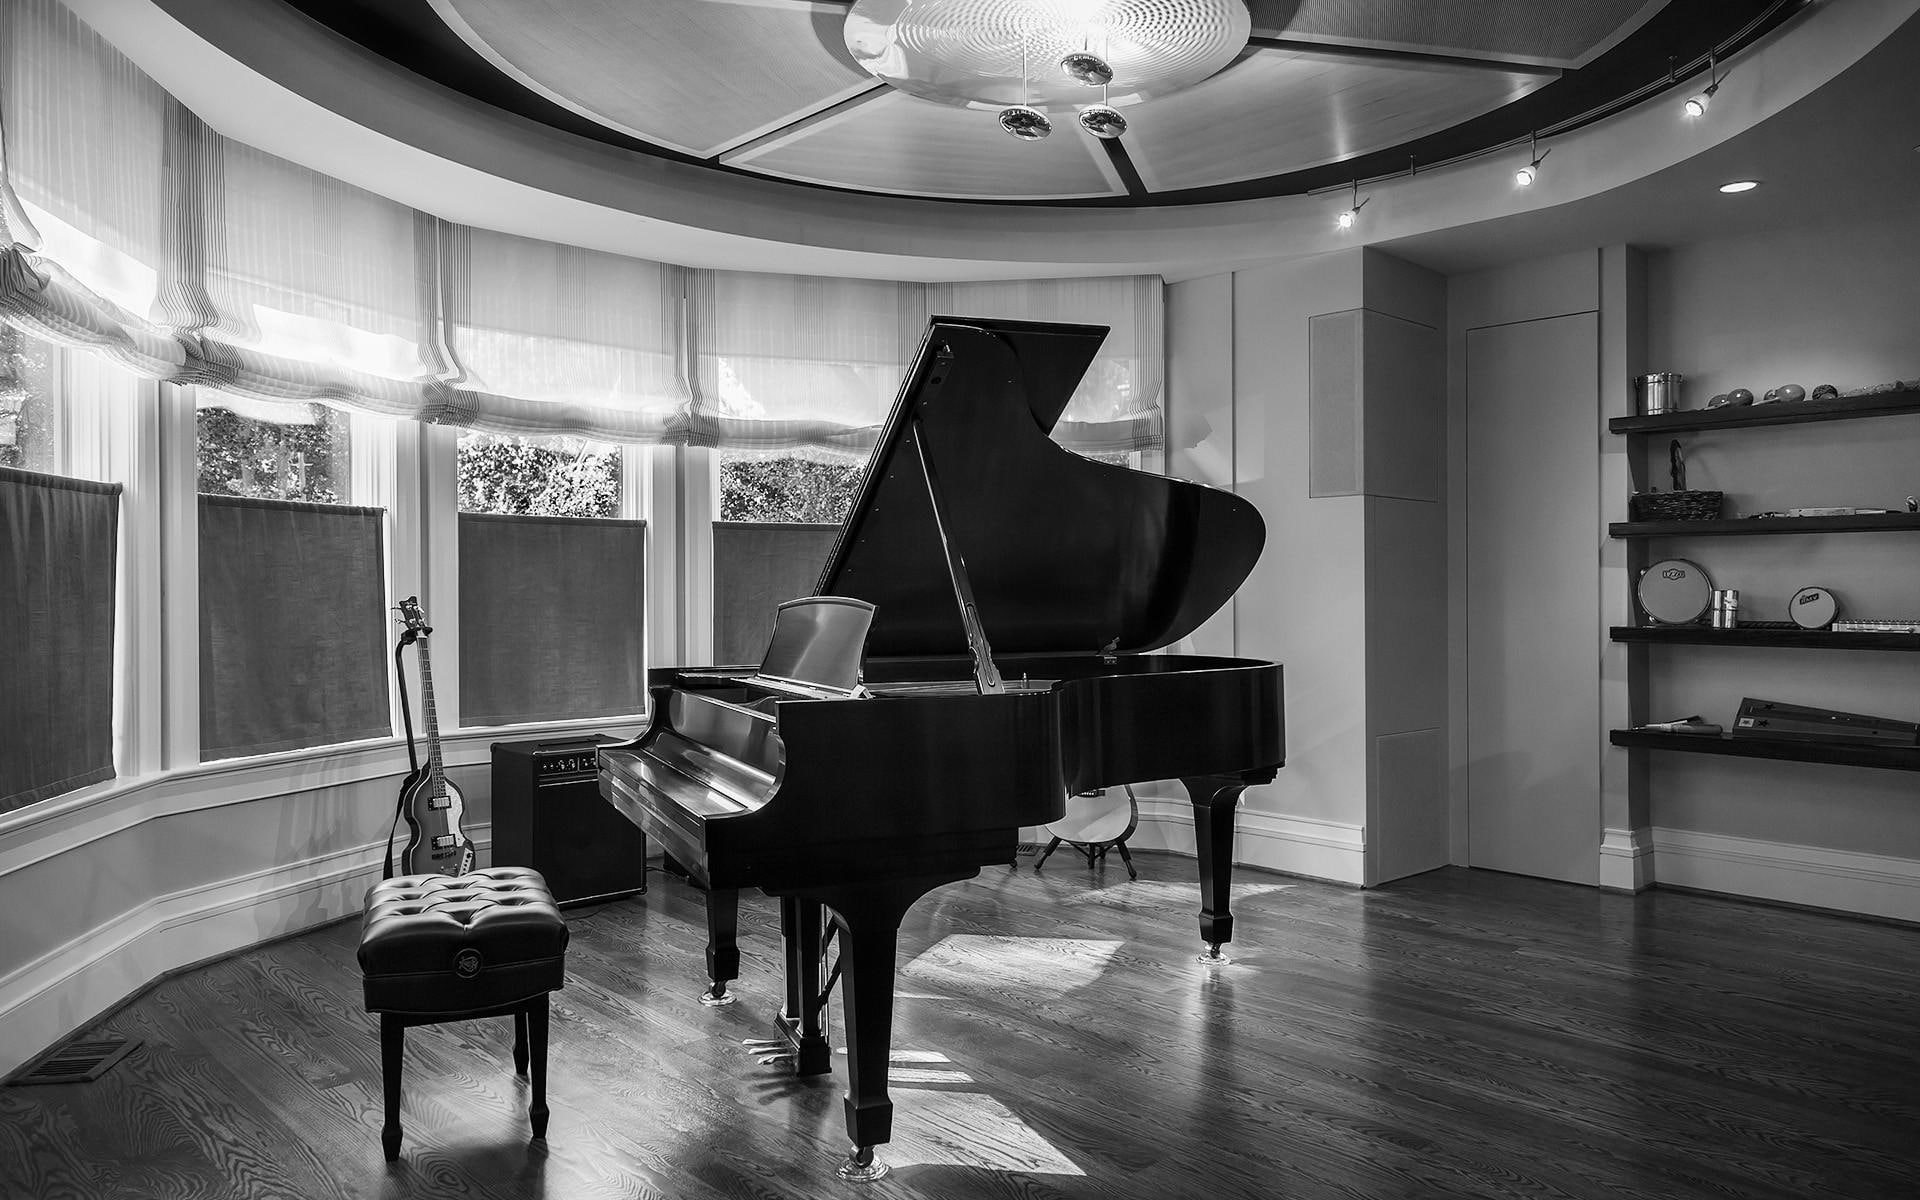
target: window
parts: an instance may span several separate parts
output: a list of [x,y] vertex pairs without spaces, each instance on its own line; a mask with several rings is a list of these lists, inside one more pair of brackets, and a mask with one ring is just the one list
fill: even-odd
[[458,507],[461,512],[576,517],[618,517],[622,515],[622,454],[618,446],[572,437],[522,438],[471,432],[461,435],[458,444]]
[[719,520],[714,522],[714,646],[716,662],[727,664],[758,663],[765,650],[777,604],[813,593],[840,526],[848,516],[865,464],[799,455],[772,455],[723,452],[718,455]]
[[351,498],[351,422],[347,413],[316,403],[290,404],[250,401],[216,395],[201,398],[196,415],[198,489],[202,494],[263,499],[297,500],[336,504]]
[[263,402],[210,393],[196,399],[196,472],[199,492],[200,756],[203,761],[263,754],[386,736],[392,727],[386,676],[385,510],[342,503],[352,498],[352,423],[347,413],[318,403]]
[[465,728],[634,715],[645,709],[646,524],[638,517],[638,457],[620,446],[567,436],[528,438],[468,432],[458,440],[459,715]]
[[58,347],[0,323],[0,466],[57,474],[62,467],[59,371],[62,358]]
[[118,484],[77,480],[64,433],[71,417],[61,348],[0,324],[0,664],[4,664],[5,687],[0,687],[0,813],[114,777],[116,581],[122,489]]

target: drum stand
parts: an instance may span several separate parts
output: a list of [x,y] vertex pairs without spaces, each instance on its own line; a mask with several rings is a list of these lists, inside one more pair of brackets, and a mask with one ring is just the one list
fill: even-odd
[[1038,872],[1048,857],[1064,842],[1083,854],[1091,868],[1103,863],[1109,851],[1117,849],[1132,881],[1137,880],[1137,872],[1125,844],[1137,827],[1138,821],[1137,800],[1131,785],[1122,785],[1129,803],[1129,819],[1124,829],[1116,838],[1094,842],[1071,841],[1055,835],[1035,863],[1034,870]]

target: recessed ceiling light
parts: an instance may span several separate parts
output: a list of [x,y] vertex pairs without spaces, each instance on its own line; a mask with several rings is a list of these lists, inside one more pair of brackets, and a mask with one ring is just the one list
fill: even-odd
[[1720,185],[1719,191],[1723,193],[1732,194],[1750,191],[1760,186],[1759,181],[1753,180],[1742,180],[1730,182]]

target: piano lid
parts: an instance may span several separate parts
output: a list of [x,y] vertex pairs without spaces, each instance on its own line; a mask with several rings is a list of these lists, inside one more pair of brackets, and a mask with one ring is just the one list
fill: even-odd
[[869,656],[967,656],[969,649],[914,434],[937,479],[946,535],[962,561],[986,636],[996,654],[1152,651],[1183,638],[1222,606],[1250,573],[1264,543],[1264,523],[1253,505],[1226,491],[1085,459],[1056,445],[1048,436],[1106,335],[1105,327],[935,316],[918,349],[816,591],[865,599],[877,606],[866,644]]

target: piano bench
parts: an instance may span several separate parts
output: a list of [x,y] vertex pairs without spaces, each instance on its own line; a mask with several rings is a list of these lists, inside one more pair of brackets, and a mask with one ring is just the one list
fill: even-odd
[[383,880],[368,891],[358,951],[367,1012],[380,1014],[385,1121],[381,1139],[387,1161],[397,1160],[402,1137],[399,1115],[405,1028],[410,1026],[495,1016],[514,1017],[514,1060],[517,1072],[531,1074],[530,1118],[534,1139],[544,1139],[549,1114],[545,1094],[549,993],[564,986],[564,953],[570,933],[541,874],[525,867],[500,867],[457,876],[411,875]]

